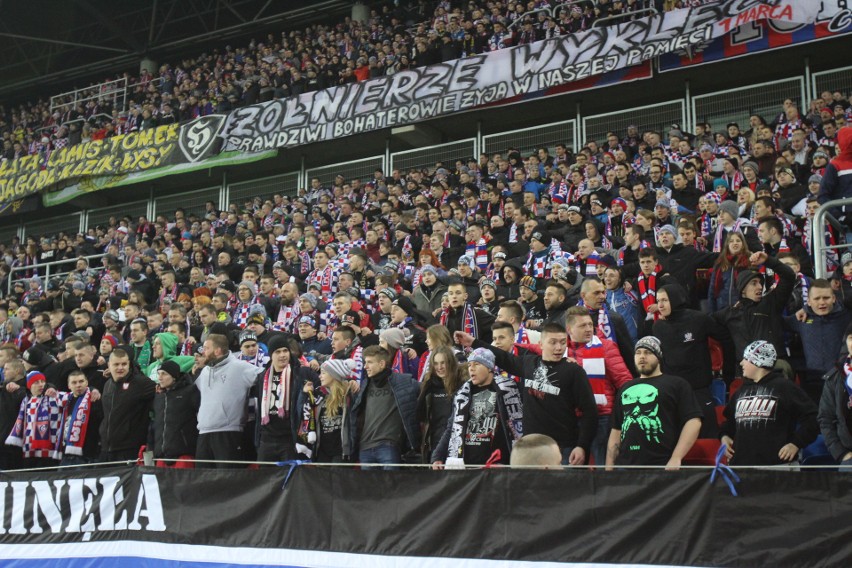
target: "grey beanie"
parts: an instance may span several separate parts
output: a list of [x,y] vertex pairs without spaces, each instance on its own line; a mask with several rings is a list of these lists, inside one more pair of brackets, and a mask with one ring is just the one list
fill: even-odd
[[406,334],[404,330],[400,328],[391,328],[383,330],[380,334],[380,339],[385,341],[391,349],[399,350],[406,342]]
[[338,381],[348,381],[351,377],[352,372],[354,369],[355,365],[354,361],[347,359],[329,359],[321,365],[321,369]]
[[491,371],[494,371],[496,362],[494,354],[490,350],[483,348],[476,348],[468,357],[468,362],[475,362],[483,365]]
[[660,340],[654,336],[645,336],[637,341],[635,348],[637,350],[642,348],[652,352],[656,356],[658,360],[662,361],[662,349]]
[[739,215],[739,206],[734,201],[728,200],[724,200],[719,206],[720,213],[725,212],[729,214],[732,218],[736,219]]

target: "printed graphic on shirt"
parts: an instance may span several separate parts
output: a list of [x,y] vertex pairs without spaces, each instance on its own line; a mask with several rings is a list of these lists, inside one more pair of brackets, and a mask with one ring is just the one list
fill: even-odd
[[778,397],[772,395],[768,389],[763,389],[759,388],[754,395],[744,396],[738,399],[735,410],[735,418],[737,423],[737,427],[747,427],[762,425],[775,420],[778,406]]
[[530,394],[542,400],[546,394],[558,396],[561,390],[560,387],[554,385],[550,378],[552,376],[548,373],[548,369],[544,364],[540,364],[534,371],[532,379],[526,379],[524,384]]
[[474,395],[470,411],[470,416],[468,421],[465,439],[465,445],[490,445],[494,436],[497,423],[496,402],[497,393],[490,391],[483,391]]
[[340,430],[342,426],[342,413],[339,413],[335,416],[329,416],[325,413],[323,413],[320,418],[321,434],[331,434]]
[[659,418],[658,389],[650,384],[638,384],[628,388],[622,393],[621,402],[623,408],[624,420],[622,427],[622,441],[631,427],[636,426],[645,434],[646,439],[650,442],[660,443],[659,434],[663,433],[661,422]]

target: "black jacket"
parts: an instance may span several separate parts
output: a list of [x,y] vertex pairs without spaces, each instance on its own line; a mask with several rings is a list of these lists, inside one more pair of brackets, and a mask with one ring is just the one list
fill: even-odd
[[101,400],[103,405],[104,417],[100,430],[102,452],[116,452],[137,449],[146,443],[150,421],[149,414],[155,391],[155,383],[145,376],[137,369],[132,369],[126,378],[118,381],[111,379],[106,382]]
[[[495,320],[494,316],[478,308],[474,308],[474,312],[476,320],[476,337],[490,343],[492,339],[492,332],[491,327]],[[451,307],[446,325],[452,335],[456,331],[464,331],[464,308],[455,309]]]
[[155,458],[177,458],[184,455],[194,455],[198,436],[197,421],[197,414],[200,403],[200,394],[195,384],[190,381],[186,375],[177,380],[171,388],[157,393],[154,398],[153,407],[153,440],[149,439],[149,450],[153,451]]
[[693,247],[686,247],[681,244],[676,244],[668,251],[661,247],[656,247],[659,262],[663,269],[668,274],[685,289],[691,306],[697,305],[697,299],[693,296],[696,288],[696,271],[700,268],[711,268],[719,253],[707,252],[701,252]]
[[[614,311],[609,309],[609,318],[615,334],[615,342],[623,359],[629,370],[634,377],[638,375],[635,368],[634,353],[634,348],[630,334],[626,324],[622,316]],[[599,315],[599,310],[590,310],[590,315],[597,330]]]
[[7,392],[5,387],[6,383],[0,384],[0,437],[4,442],[10,433],[16,422],[20,409],[21,403],[27,394],[27,390],[24,384],[21,384],[21,388],[12,393]]
[[844,455],[852,451],[852,416],[852,411],[848,407],[849,396],[845,384],[846,377],[843,368],[845,357],[838,363],[838,367],[831,372],[826,380],[819,404],[818,417],[819,426],[826,445],[835,460],[840,461]]
[[779,281],[775,288],[763,295],[760,301],[756,302],[742,297],[742,291],[750,276],[749,271],[740,274],[737,283],[740,299],[736,304],[713,315],[716,320],[727,328],[732,337],[735,353],[735,360],[739,362],[746,346],[757,340],[771,341],[780,357],[786,353],[783,336],[783,321],[782,310],[793,289],[796,279],[795,273],[787,265],[770,256],[765,264],[779,276]]

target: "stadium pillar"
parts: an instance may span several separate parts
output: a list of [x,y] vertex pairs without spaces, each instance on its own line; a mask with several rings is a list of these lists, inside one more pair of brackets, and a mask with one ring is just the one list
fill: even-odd
[[359,21],[365,23],[369,20],[370,12],[368,6],[357,1],[352,7],[351,16],[352,21]]
[[147,69],[147,71],[153,75],[156,75],[158,68],[157,62],[149,58],[145,58],[140,61],[140,65],[139,70],[141,75],[142,69]]

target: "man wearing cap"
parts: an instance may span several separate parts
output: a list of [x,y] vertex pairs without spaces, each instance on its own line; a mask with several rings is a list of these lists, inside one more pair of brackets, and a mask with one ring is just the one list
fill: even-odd
[[493,279],[485,277],[481,278],[479,283],[480,291],[480,299],[477,305],[484,311],[495,317],[497,313],[502,299],[497,297],[497,286]]
[[39,345],[35,345],[24,351],[21,359],[24,366],[25,372],[29,373],[31,371],[37,370],[45,375],[49,383],[56,384],[56,381],[60,374],[61,370],[56,360],[50,354],[46,352]]
[[16,421],[5,441],[6,445],[19,447],[22,451],[23,465],[26,468],[55,466],[62,457],[60,444],[61,426],[61,403],[55,392],[46,395],[46,377],[38,371],[31,371],[26,376],[26,387],[30,394],[21,401]]
[[596,430],[597,414],[595,400],[584,370],[579,365],[566,359],[567,333],[563,325],[552,323],[542,326],[540,342],[541,350],[540,356],[528,351],[522,357],[511,354],[462,332],[455,332],[454,340],[464,347],[486,348],[495,356],[496,366],[510,374],[521,377],[524,382],[522,386],[524,432],[545,434],[554,438],[561,448],[564,465],[580,465],[585,463]]
[[536,278],[529,276],[525,276],[520,279],[519,285],[521,305],[524,310],[525,315],[524,322],[525,326],[530,329],[539,329],[546,316],[546,307],[543,298],[539,296],[537,288],[538,284]]
[[646,336],[637,342],[635,348],[635,363],[639,376],[622,387],[615,396],[612,417],[612,426],[607,447],[606,470],[612,470],[615,466],[628,465],[665,465],[668,470],[678,470],[683,459],[695,442],[701,427],[702,415],[690,385],[682,378],[665,374],[660,370],[664,355],[659,340],[653,336]]
[[264,368],[269,361],[269,357],[266,352],[267,346],[260,343],[258,337],[254,331],[247,329],[239,335],[239,344],[240,350],[237,356],[239,360],[247,362],[260,369]]
[[677,241],[677,230],[671,225],[665,225],[660,228],[657,236],[658,246],[655,248],[660,266],[676,281],[683,286],[686,291],[691,305],[697,305],[697,299],[694,293],[697,285],[696,272],[699,268],[711,268],[719,254],[712,252],[702,252],[693,247],[687,247]]
[[452,426],[447,428],[432,454],[433,469],[461,467],[465,465],[484,465],[488,463],[509,464],[513,444],[523,435],[523,403],[517,384],[510,378],[495,375],[495,355],[485,348],[477,348],[468,356],[469,380],[463,384],[455,395],[450,419]]
[[295,459],[297,455],[295,447],[299,425],[302,417],[297,402],[306,382],[318,384],[318,376],[311,368],[301,365],[298,359],[300,355],[296,342],[282,335],[276,335],[269,343],[270,361],[268,366],[256,375],[252,392],[256,398],[258,411],[260,415],[259,430],[258,461],[282,461]]
[[780,206],[787,213],[791,212],[793,207],[800,201],[806,197],[806,190],[797,180],[793,169],[788,166],[784,166],[777,172],[777,184],[781,194]]
[[[780,261],[762,252],[751,254],[749,261],[753,269],[740,272],[736,282],[739,299],[734,305],[714,314],[714,318],[727,327],[732,337],[737,360],[741,359],[746,346],[757,340],[764,340],[773,344],[777,353],[786,352],[783,335],[783,309],[795,285],[796,277],[792,269]],[[765,266],[764,271],[772,270],[778,278],[775,286],[765,292],[765,274],[761,270]]]
[[790,463],[796,459],[800,450],[813,442],[818,437],[817,407],[804,391],[775,368],[777,354],[772,343],[758,340],[748,345],[744,351],[741,365],[743,370],[744,384],[729,401],[724,411],[725,421],[721,426],[721,442],[727,446],[726,454],[730,464],[743,466],[756,465],[772,466]]
[[465,287],[468,297],[472,303],[476,303],[480,295],[478,282],[482,275],[475,265],[475,259],[471,256],[465,254],[460,257],[458,261],[458,270],[461,281]]

